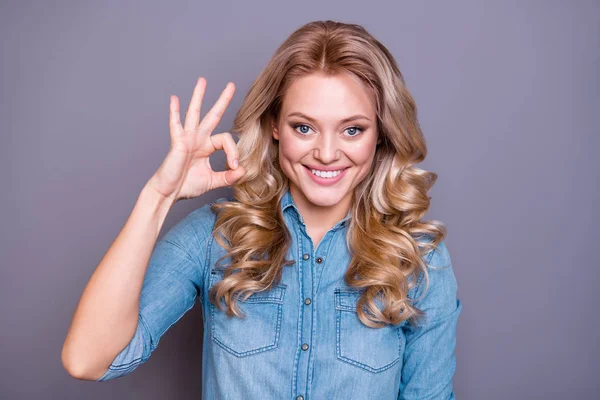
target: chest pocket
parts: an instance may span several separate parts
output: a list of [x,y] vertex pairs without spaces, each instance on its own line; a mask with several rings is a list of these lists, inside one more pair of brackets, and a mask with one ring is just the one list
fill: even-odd
[[[211,323],[211,340],[227,351],[238,357],[244,357],[278,348],[280,334],[283,303],[287,285],[281,284],[269,290],[254,293],[244,301],[238,299],[238,305],[246,316],[242,319],[236,316],[230,317],[217,308],[214,304],[210,303]],[[223,272],[212,270],[209,283],[211,288],[219,281],[223,279]]]
[[374,373],[378,373],[392,367],[400,361],[404,352],[405,338],[399,326],[388,325],[382,328],[372,328],[365,325],[361,322],[356,311],[356,306],[362,291],[338,288],[334,291],[335,299],[336,339],[336,357],[340,360]]

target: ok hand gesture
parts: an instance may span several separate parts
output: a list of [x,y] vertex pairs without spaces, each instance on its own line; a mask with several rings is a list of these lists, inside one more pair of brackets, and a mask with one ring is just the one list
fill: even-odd
[[[197,82],[185,118],[185,125],[181,126],[179,98],[173,94],[170,100],[170,127],[171,147],[169,152],[157,171],[149,181],[149,185],[167,199],[171,199],[173,203],[183,198],[187,199],[196,197],[216,188],[231,185],[245,174],[244,167],[238,166],[239,152],[231,134],[227,132],[211,135],[220,120],[231,100],[235,91],[235,85],[229,81],[214,105],[200,122],[200,116],[202,101],[205,92],[206,82],[205,78],[200,77]],[[209,156],[217,150],[224,150],[230,170],[215,172],[210,165]]]

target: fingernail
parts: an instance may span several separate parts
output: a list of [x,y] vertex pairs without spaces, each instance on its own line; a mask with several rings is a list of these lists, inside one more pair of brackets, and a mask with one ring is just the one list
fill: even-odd
[[233,162],[234,169],[238,167],[238,161],[236,158]]

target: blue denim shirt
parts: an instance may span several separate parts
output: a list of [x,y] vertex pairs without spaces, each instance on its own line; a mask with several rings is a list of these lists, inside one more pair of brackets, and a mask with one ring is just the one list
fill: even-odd
[[[427,257],[427,264],[445,268],[429,269],[430,286],[425,296],[414,304],[428,315],[416,329],[407,322],[382,328],[370,328],[361,323],[354,310],[361,291],[345,285],[344,275],[351,258],[345,240],[350,213],[327,232],[315,250],[301,215],[288,190],[281,202],[285,222],[292,236],[292,244],[287,255],[296,264],[284,268],[281,283],[268,291],[253,293],[240,307],[247,317],[243,319],[227,316],[208,301],[208,290],[224,276],[214,268],[215,261],[226,252],[214,239],[212,232],[216,217],[207,204],[191,212],[156,242],[145,276],[140,301],[139,322],[135,334],[128,345],[118,354],[100,382],[127,375],[148,359],[167,330],[199,301],[202,308],[204,327],[202,371],[202,399],[287,399],[294,400],[349,399],[454,399],[452,380],[456,366],[455,349],[457,321],[462,308],[448,250],[443,240]],[[413,299],[424,291],[423,273],[408,294]],[[216,202],[234,199],[220,198]]]

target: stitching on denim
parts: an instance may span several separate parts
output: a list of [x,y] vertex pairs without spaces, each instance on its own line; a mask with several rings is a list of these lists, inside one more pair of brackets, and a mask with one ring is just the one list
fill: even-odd
[[257,295],[262,292],[256,292],[251,295],[244,301],[240,300],[240,302],[245,303],[251,304],[270,303],[278,303],[282,302],[283,290],[281,286],[279,286],[272,289],[271,292],[274,291],[281,294],[279,296],[263,295]]
[[400,355],[391,362],[383,366],[378,368],[374,368],[369,366],[340,355],[339,354],[338,358],[350,364],[355,365],[361,368],[370,372],[377,373],[381,372],[387,369],[388,369],[399,362],[400,358]]
[[166,238],[167,237],[164,237],[160,239],[160,240],[166,243],[173,245],[176,250],[177,250],[189,259],[191,262],[195,262],[194,259],[188,251],[177,242]]
[[[172,326],[183,317],[183,315],[187,313],[195,304],[195,300],[198,294],[198,290],[197,288],[195,293],[190,305],[180,316],[165,329],[160,332],[157,337],[155,344],[152,345],[155,350],[157,346],[160,339],[168,329]],[[188,290],[180,280],[180,277],[175,274],[169,269],[162,270],[166,272],[170,275],[176,278],[176,281],[181,288],[182,288],[184,292]],[[154,342],[154,337],[153,339],[151,334],[152,342]]]
[[317,292],[321,282],[321,278],[325,269],[325,265],[324,264],[328,259],[328,255],[329,255],[331,251],[331,247],[334,241],[335,241],[338,234],[339,230],[334,230],[331,238],[328,244],[328,246],[325,252],[325,256],[323,261],[323,265],[321,269],[318,277],[316,281],[316,286],[314,290],[316,292]]
[[[155,346],[153,343],[153,348],[156,348],[160,339],[169,328],[194,306],[196,298],[198,297],[198,289],[197,287],[194,295],[190,305],[184,312],[176,321],[172,323],[158,335],[157,340]],[[187,292],[187,287],[181,281],[181,276],[177,275],[170,269],[161,270],[174,277],[178,285],[185,292]],[[193,262],[191,259],[188,260]],[[198,286],[200,283],[198,281]]]
[[275,337],[272,344],[242,352],[239,352],[230,347],[213,335],[212,338],[214,341],[224,349],[237,357],[243,357],[258,353],[264,352],[270,350],[276,349],[279,344],[280,331],[282,316],[282,306],[277,304],[277,317]]
[[[252,304],[259,303],[283,303],[285,292],[287,288],[287,284],[279,284],[268,290],[257,292],[252,293],[245,301],[238,299],[239,302]],[[222,271],[212,270],[211,272],[211,276],[209,279],[209,283],[211,287],[214,281],[213,277],[217,276],[222,277],[223,275]]]
[[[296,250],[295,254],[292,252],[293,257],[297,271],[296,275],[298,280],[298,289],[301,295],[298,304],[298,318],[296,328],[296,341],[299,345],[301,341],[302,330],[301,327],[304,322],[304,305],[302,301],[304,296],[304,287],[302,281],[303,266],[302,265],[302,239],[300,225],[295,223],[294,219],[291,219],[291,226],[289,229],[292,243],[290,247],[293,249],[294,243],[296,243]],[[299,360],[303,354],[300,346],[296,346],[292,375],[292,398],[294,398],[298,390],[298,377],[300,368],[300,364]]]
[[153,339],[144,318],[140,312],[138,312],[138,320],[142,325],[142,329],[144,329],[150,338],[150,350],[147,355],[145,354],[147,346],[147,344],[145,341],[141,344],[143,345],[142,356],[126,363],[120,364],[113,364],[112,362],[108,369],[115,371],[120,371],[128,368],[142,363],[148,360],[151,354],[156,347],[152,344]]
[[[396,329],[399,342],[399,349],[398,347],[399,357],[401,358],[403,354],[405,345],[405,338],[403,338],[404,334],[400,326]],[[405,320],[402,322],[404,323],[407,321]]]
[[[214,238],[214,228],[216,219],[214,219],[210,234],[206,235],[204,239],[205,260],[204,264],[199,264],[201,268],[200,272],[200,276],[201,282],[206,283],[206,271],[212,267],[209,265],[210,257],[210,252]],[[199,239],[197,231],[195,224],[194,223],[193,228],[195,233],[195,237],[198,245],[201,250],[202,247],[202,243]],[[214,214],[211,208],[213,204],[217,203],[216,200],[208,204],[209,211]],[[202,295],[199,295],[200,302],[202,305]]]
[[[421,287],[422,288],[421,283],[424,277],[425,272],[421,271],[420,272],[416,282],[414,289],[415,294],[413,299],[418,299],[421,292],[422,294],[422,290],[420,291]],[[435,249],[428,255],[425,268],[428,268],[429,264],[430,263],[436,249]],[[407,292],[407,296],[407,297],[411,297],[408,294]],[[416,302],[414,305],[416,306]]]
[[[225,350],[237,357],[243,357],[277,348],[279,344],[282,316],[283,301],[287,287],[286,285],[276,287],[281,293],[281,299],[268,297],[264,299],[271,299],[270,301],[254,302],[256,304],[264,303],[277,305],[277,320],[275,326],[275,336],[272,344],[252,349],[242,352],[237,351],[218,339],[216,335],[216,330],[215,315],[217,311],[214,304],[210,303],[211,323],[211,340],[212,340]],[[210,275],[209,282],[209,288],[213,286],[213,282],[218,278],[215,273]]]
[[[162,241],[170,244],[174,246],[170,249],[174,250],[182,255],[194,266],[195,266],[194,271],[195,276],[194,279],[195,281],[196,279],[200,282],[201,277],[198,273],[197,266],[201,265],[199,260],[197,258],[195,259],[184,249],[177,243],[163,238]],[[175,276],[169,268],[164,270],[168,272]]]
[[[376,373],[381,372],[395,365],[401,358],[398,352],[397,357],[389,363],[377,368],[372,367],[368,365],[352,359],[341,354],[341,313],[344,311],[338,310],[336,312],[336,329],[337,333],[336,348],[336,354],[337,358],[343,361],[348,363],[359,367],[370,372]],[[400,343],[400,339],[398,336],[398,340]],[[399,346],[401,345],[399,342]]]
[[[212,210],[212,206],[217,203],[216,199],[215,201],[208,203],[208,210],[212,213],[212,217],[214,218],[211,230],[211,232],[204,238],[205,242],[213,237],[214,237],[214,229],[216,221],[216,216],[214,215],[214,211]],[[200,240],[199,239],[198,232],[194,223],[192,227],[194,231],[198,246],[201,248],[202,244]]]
[[433,249],[428,256],[426,264],[427,263],[428,265],[431,261],[435,252],[437,251],[437,247]]
[[[336,309],[340,310],[344,310],[355,311],[356,309],[356,305],[359,299],[359,296],[365,291],[362,289],[341,289],[339,288],[335,290],[336,298]],[[349,303],[344,301],[343,297],[350,297]]]
[[138,365],[142,363],[142,358],[138,358],[130,362],[125,364],[121,364],[117,365],[111,364],[108,369],[112,371],[122,372],[122,371]]
[[[341,343],[342,339],[341,334],[341,326],[342,312],[349,312],[356,315],[355,309],[351,310],[341,308],[337,308],[339,297],[343,293],[360,293],[352,289],[344,290],[338,288],[334,289],[336,309],[335,311],[336,323],[336,357],[343,361],[356,366],[373,373],[378,373],[387,369],[398,363],[401,358],[401,350],[402,344],[399,335],[399,328],[396,327],[392,328],[396,331],[396,335],[398,342],[398,353],[396,358],[387,364],[377,368],[375,368],[363,363],[342,355]],[[380,329],[386,329],[385,327]]]
[[420,293],[419,291],[421,288],[421,283],[423,280],[425,272],[421,271],[417,279],[414,289],[415,294],[413,299],[417,299],[418,298]]
[[[205,249],[205,258],[204,267],[202,271],[204,275],[201,277],[203,285],[202,290],[199,297],[200,299],[200,303],[203,304],[202,299],[205,291],[208,295],[208,290],[205,288],[210,286],[211,278],[211,273],[213,270],[212,266],[210,262],[210,258],[212,250],[212,246],[214,242],[215,238],[213,233],[208,238]],[[210,304],[210,301],[207,302]]]
[[[158,343],[155,343],[148,325],[141,311],[137,314],[139,315],[139,320],[142,325],[142,327],[145,331],[150,339],[150,345],[149,352],[147,356],[142,355],[142,359],[147,360],[150,356],[153,351],[157,348]],[[146,342],[144,342],[144,352],[146,349]]]

